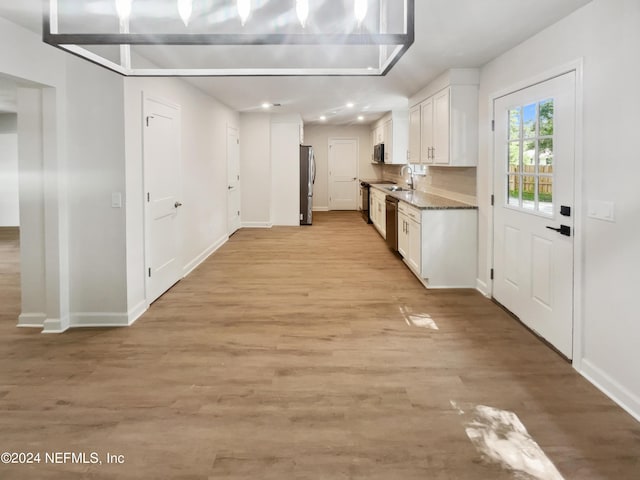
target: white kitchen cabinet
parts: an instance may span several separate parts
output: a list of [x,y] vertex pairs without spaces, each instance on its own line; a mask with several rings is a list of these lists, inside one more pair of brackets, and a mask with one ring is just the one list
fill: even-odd
[[422,248],[421,244],[422,236],[422,230],[421,226],[422,212],[404,202],[400,202],[398,209],[398,248],[399,252],[403,257],[410,268],[417,276],[421,278],[421,264]]
[[381,119],[377,122],[372,130],[372,137],[375,139],[374,144],[379,143],[384,143],[384,164],[406,164],[408,157],[409,123],[409,114],[408,110],[396,110],[388,113]]
[[432,158],[434,165],[451,164],[450,151],[450,140],[451,136],[450,115],[450,88],[447,88],[435,95],[433,99],[433,141]]
[[372,222],[380,234],[386,239],[386,194],[376,189],[372,188],[370,190],[370,214]]
[[431,152],[433,148],[433,98],[429,98],[420,104],[421,120],[420,135],[421,139],[420,142],[421,146],[420,161],[424,164],[429,164],[433,163]]
[[421,131],[420,133],[421,125],[421,109],[420,105],[416,105],[410,110],[409,117],[409,154],[408,156],[410,164],[414,164],[421,163]]
[[392,163],[393,155],[393,122],[391,118],[384,123],[383,127],[383,141],[385,145],[384,156],[384,160],[385,164]]
[[474,288],[476,280],[477,246],[477,209],[418,209],[401,200],[398,207],[398,249],[406,264],[429,288]]
[[[431,164],[439,166],[476,166],[478,151],[478,85],[451,85],[441,90],[418,104],[420,108],[420,162],[424,164]],[[411,145],[417,144],[415,137],[417,129],[411,127],[409,141]]]

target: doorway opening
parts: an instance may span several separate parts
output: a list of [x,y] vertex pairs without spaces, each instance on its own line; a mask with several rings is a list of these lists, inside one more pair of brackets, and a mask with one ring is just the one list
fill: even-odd
[[21,311],[20,224],[19,199],[18,146],[16,85],[13,80],[0,75],[0,268],[0,316],[3,325],[15,326]]

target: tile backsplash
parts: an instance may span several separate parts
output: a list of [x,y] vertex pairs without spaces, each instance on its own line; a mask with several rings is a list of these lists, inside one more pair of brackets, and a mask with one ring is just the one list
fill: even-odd
[[[414,175],[415,189],[418,190],[445,196],[475,204],[476,202],[476,167],[440,167],[430,166],[426,168],[426,175]],[[383,180],[387,180],[400,184],[404,184],[409,177],[406,171],[404,177],[400,176],[402,165],[383,165]]]

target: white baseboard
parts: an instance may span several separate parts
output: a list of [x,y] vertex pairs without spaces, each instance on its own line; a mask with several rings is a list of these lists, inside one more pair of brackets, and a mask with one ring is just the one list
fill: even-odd
[[317,207],[313,207],[313,211],[316,212],[326,212],[330,211],[329,208],[330,207],[323,207],[319,206]]
[[98,327],[124,327],[129,326],[129,317],[127,313],[116,313],[94,312],[78,312],[71,314],[71,322],[70,327],[73,328]]
[[242,228],[266,228],[268,229],[273,227],[273,224],[269,222],[243,222],[242,224]]
[[604,393],[619,405],[638,421],[640,421],[640,398],[620,384],[599,368],[594,365],[588,360],[582,359],[580,363],[582,368],[577,371]]
[[56,334],[65,332],[70,326],[70,323],[61,319],[55,318],[49,318],[44,321],[43,327],[42,334]]
[[149,306],[145,299],[133,308],[129,310],[128,315],[128,325],[131,325],[138,319],[148,310]]
[[491,298],[491,294],[489,293],[489,289],[487,283],[479,279],[476,279],[476,290],[480,292],[483,295],[488,298]]
[[183,269],[183,278],[187,276],[194,270],[212,254],[228,241],[229,237],[225,235],[207,248],[194,259],[187,264]]
[[46,314],[42,313],[24,313],[19,315],[18,323],[17,326],[23,328],[43,328],[44,324],[46,320]]

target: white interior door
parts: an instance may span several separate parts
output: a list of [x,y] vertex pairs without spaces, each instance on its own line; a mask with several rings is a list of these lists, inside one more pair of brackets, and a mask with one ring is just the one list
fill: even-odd
[[573,309],[573,231],[575,115],[575,73],[571,72],[500,98],[494,102],[495,127],[494,189],[495,195],[494,220],[494,277],[493,294],[496,299],[568,358],[572,357]]
[[241,227],[241,215],[240,171],[239,142],[238,129],[231,127],[227,127],[227,146],[228,198],[228,234],[231,235]]
[[329,204],[330,210],[356,210],[359,185],[357,181],[358,171],[358,139],[330,139],[329,144]]
[[180,245],[179,211],[182,204],[180,198],[180,107],[151,98],[145,97],[144,104],[144,172],[146,191],[146,232],[147,298],[149,302],[154,301],[181,278],[181,267],[179,255]]

